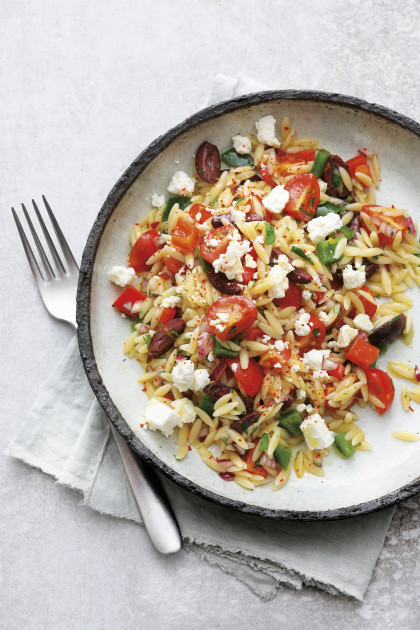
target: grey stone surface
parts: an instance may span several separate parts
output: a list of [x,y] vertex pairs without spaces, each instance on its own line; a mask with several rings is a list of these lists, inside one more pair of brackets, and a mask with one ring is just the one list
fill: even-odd
[[[46,0],[42,3],[2,0],[0,27],[2,53],[0,57],[2,175],[1,199],[2,375],[0,386],[0,446],[2,452],[71,336],[71,330],[48,317],[40,301],[9,214],[9,207],[46,193],[78,260],[91,225],[110,187],[141,149],[158,135],[203,105],[213,76],[220,71],[229,74],[244,73],[274,87],[320,89],[345,93],[386,105],[418,120],[420,112],[418,84],[420,10],[417,0],[407,0],[397,6],[392,0],[267,1],[258,3],[247,0],[119,1],[98,2]],[[274,629],[285,624],[296,628],[309,619],[312,629],[332,624],[347,628],[373,628],[379,625],[417,629],[420,617],[419,496],[406,502],[397,512],[363,604],[308,588],[298,592],[284,589],[269,603],[262,603],[235,579],[183,552],[172,558],[161,557],[152,548],[143,530],[134,524],[105,517],[78,506],[78,495],[55,485],[53,480],[15,461],[0,456],[0,493],[2,542],[0,554],[1,605],[0,627],[8,629],[127,628],[228,628],[244,624]]]

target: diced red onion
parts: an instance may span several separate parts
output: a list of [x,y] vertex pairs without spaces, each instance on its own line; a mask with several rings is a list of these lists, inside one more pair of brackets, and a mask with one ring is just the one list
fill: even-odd
[[270,457],[265,453],[264,452],[260,459],[261,466],[265,466],[269,468],[274,469],[276,468],[276,460],[272,457]]
[[147,333],[149,329],[148,326],[144,325],[145,324],[140,324],[137,329],[140,334],[143,334]]
[[221,360],[216,366],[212,372],[210,376],[210,380],[213,381],[217,382],[225,371],[226,369],[226,364],[225,360]]
[[219,465],[226,469],[231,467],[234,465],[232,461],[229,459],[220,459],[216,458],[218,459],[216,460]]
[[417,382],[420,382],[420,370],[418,366],[416,365],[415,364],[414,372],[414,376]]
[[322,368],[327,371],[336,369],[337,368],[339,364],[336,362],[330,359],[327,358],[323,360]]
[[232,446],[237,453],[242,456],[243,455],[244,455],[246,451],[241,447],[237,444],[236,443],[232,443]]
[[152,222],[151,224],[151,228],[154,229],[159,225],[159,221],[155,222]]
[[210,332],[210,328],[208,325],[207,318],[204,316],[200,325],[200,332],[202,333],[206,332]]
[[197,343],[197,349],[198,359],[201,360],[205,358],[210,351],[212,347],[212,343],[211,336],[209,332],[203,332],[198,336]]
[[198,438],[200,442],[203,442],[206,438],[208,434],[208,428],[203,426],[199,433],[199,438]]
[[413,219],[409,216],[410,217],[406,217],[409,227],[409,228],[413,235],[417,234],[416,233],[415,225],[414,224]]

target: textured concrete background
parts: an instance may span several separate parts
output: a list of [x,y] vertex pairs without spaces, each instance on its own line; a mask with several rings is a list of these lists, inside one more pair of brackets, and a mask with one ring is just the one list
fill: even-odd
[[[2,452],[73,333],[67,327],[48,317],[39,299],[8,211],[11,206],[46,194],[79,261],[91,225],[109,189],[135,156],[155,137],[203,105],[213,76],[220,71],[230,74],[244,73],[276,88],[312,88],[351,94],[392,108],[420,120],[420,106],[418,86],[420,9],[417,0],[408,0],[398,5],[392,0],[303,0],[299,2],[234,0],[186,0],[44,1],[0,0],[1,169],[1,280],[3,295],[0,412]],[[78,506],[78,495],[56,486],[52,479],[19,463],[0,456],[1,590],[0,627],[5,629],[130,628],[231,628],[246,624],[271,630],[284,625],[294,629],[310,618],[310,627],[374,628],[378,626],[419,628],[420,548],[419,496],[399,508],[363,604],[308,588],[300,592],[285,590],[269,603],[262,603],[235,579],[183,552],[166,559],[153,550],[143,530],[135,525],[105,517]]]

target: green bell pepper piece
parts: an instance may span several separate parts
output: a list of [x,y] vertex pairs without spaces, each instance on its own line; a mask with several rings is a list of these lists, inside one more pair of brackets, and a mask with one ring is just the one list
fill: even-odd
[[345,236],[347,240],[349,240],[354,237],[355,233],[352,229],[346,226],[343,226],[337,231],[340,232]]
[[302,433],[300,426],[302,422],[302,418],[295,408],[280,415],[279,425],[287,431],[291,437],[299,437]]
[[337,245],[340,239],[329,238],[328,240],[322,241],[317,244],[317,255],[321,263],[327,265],[337,262],[343,257],[341,255],[338,259],[336,256],[336,251]]
[[268,433],[264,433],[260,440],[259,445],[259,450],[260,452],[265,451],[268,449],[269,443],[269,437]]
[[203,258],[200,253],[199,247],[197,247],[196,251],[196,255],[198,258],[201,266],[204,272],[205,272],[209,271],[212,267],[211,263],[210,263]]
[[178,202],[180,209],[185,209],[190,203],[190,197],[180,196],[169,197],[162,215],[162,223],[167,221],[173,206]]
[[355,453],[355,449],[353,447],[350,442],[345,439],[345,432],[341,432],[334,435],[334,440],[335,444],[340,452],[347,458],[349,458]]
[[280,466],[284,471],[289,467],[292,452],[290,448],[281,446],[280,443],[273,452],[276,461]]
[[311,173],[315,175],[315,177],[320,178],[324,171],[326,165],[330,156],[330,152],[324,149],[320,149],[316,155],[314,163],[312,167]]

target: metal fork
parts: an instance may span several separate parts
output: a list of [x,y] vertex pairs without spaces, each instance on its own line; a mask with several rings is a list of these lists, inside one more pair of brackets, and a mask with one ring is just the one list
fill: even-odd
[[[39,266],[16,212],[11,208],[28,261],[44,304],[51,315],[56,318],[68,322],[76,329],[76,297],[79,269],[65,238],[44,195],[43,200],[61,250],[61,254],[68,268],[65,267],[50,235],[36,203],[31,200],[54,264],[54,268],[45,252],[25,205],[21,205],[41,261],[42,271]],[[145,526],[156,549],[165,555],[179,551],[181,544],[181,536],[174,516],[166,496],[155,471],[130,450],[127,444],[109,420],[111,430],[117,445]]]

